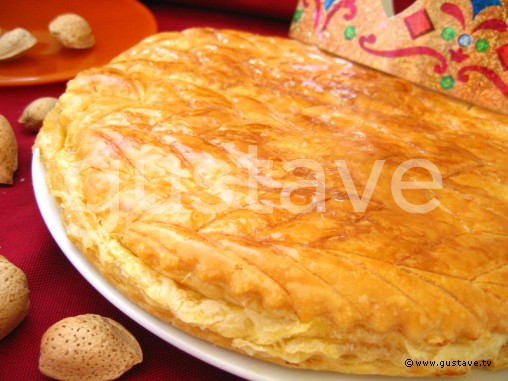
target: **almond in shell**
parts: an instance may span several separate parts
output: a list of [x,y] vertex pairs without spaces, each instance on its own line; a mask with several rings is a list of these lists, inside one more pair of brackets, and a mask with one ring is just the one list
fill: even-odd
[[17,170],[18,164],[18,151],[16,139],[14,133],[10,124],[6,118],[0,115],[0,184],[12,184],[14,172]]
[[29,296],[29,291],[26,276],[24,272],[9,261],[4,257],[0,255],[0,340],[6,336],[18,326],[24,319],[28,312],[30,303]]
[[47,376],[58,380],[75,381],[87,381],[112,380],[118,378],[132,367],[142,361],[143,356],[139,344],[132,334],[114,320],[94,314],[86,314],[64,319],[51,326],[42,337],[39,364],[40,371]]
[[19,118],[19,122],[23,125],[29,130],[33,132],[38,132],[42,126],[44,120],[46,116],[49,112],[55,105],[57,101],[57,98],[51,97],[43,97],[37,99],[33,101],[26,107],[22,113],[21,117]]

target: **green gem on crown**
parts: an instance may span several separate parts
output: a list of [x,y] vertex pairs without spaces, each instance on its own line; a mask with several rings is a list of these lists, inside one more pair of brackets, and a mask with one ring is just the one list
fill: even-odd
[[355,38],[356,36],[356,28],[353,26],[349,26],[345,29],[344,33],[344,37],[347,39],[345,40],[351,40]]
[[441,79],[441,87],[446,90],[452,89],[454,87],[455,83],[455,79],[451,76],[446,76]]
[[477,40],[475,44],[475,48],[478,52],[482,53],[486,51],[489,47],[489,41],[483,38],[481,38]]
[[301,9],[297,9],[294,14],[293,20],[296,22],[300,21],[301,17],[302,17],[303,11]]
[[441,35],[444,40],[449,41],[453,40],[454,38],[456,33],[454,28],[448,27],[447,27],[443,29]]

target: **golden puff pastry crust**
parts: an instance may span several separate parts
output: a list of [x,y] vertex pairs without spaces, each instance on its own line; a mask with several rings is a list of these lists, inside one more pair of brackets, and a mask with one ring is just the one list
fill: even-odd
[[[471,366],[453,366],[449,361],[492,360],[491,370],[508,366],[508,118],[469,106],[397,79],[331,56],[295,41],[228,30],[190,29],[183,32],[159,34],[146,39],[105,66],[85,71],[68,83],[67,90],[47,118],[36,142],[47,173],[48,188],[58,201],[68,236],[111,283],[149,312],[200,338],[245,354],[291,367],[364,374],[409,375],[456,375],[470,372]],[[443,361],[443,366],[405,366],[405,359]]]

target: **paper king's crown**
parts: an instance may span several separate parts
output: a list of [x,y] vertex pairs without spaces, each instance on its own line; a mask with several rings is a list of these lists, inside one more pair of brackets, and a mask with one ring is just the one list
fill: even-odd
[[508,0],[313,0],[300,0],[291,27],[291,37],[316,45],[322,49],[346,58],[407,79],[433,89],[494,110],[508,114]]

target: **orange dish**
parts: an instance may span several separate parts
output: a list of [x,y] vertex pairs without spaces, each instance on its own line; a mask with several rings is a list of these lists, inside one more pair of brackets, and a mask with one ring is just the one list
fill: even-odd
[[[14,1],[0,0],[0,25],[4,31],[19,27],[24,28],[31,32],[38,40],[37,44],[23,56],[17,59],[5,62],[0,62],[0,86],[19,86],[48,83],[66,80],[71,78],[84,69],[105,64],[118,54],[135,44],[148,35],[154,34],[157,30],[157,25],[154,17],[144,5],[134,0],[112,0],[104,1],[96,0],[78,1],[74,0],[64,2],[56,0],[39,1],[35,0]],[[60,45],[49,33],[48,25],[54,18],[63,13],[76,13],[84,17],[92,27],[96,40],[96,45],[90,49],[78,50],[67,49]]]

